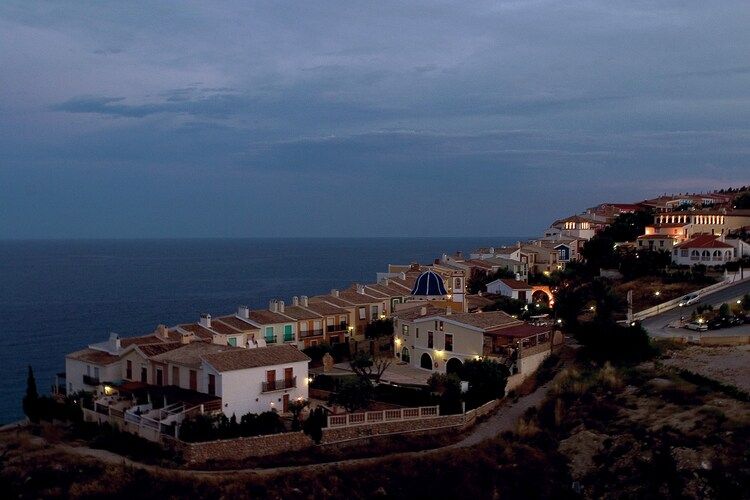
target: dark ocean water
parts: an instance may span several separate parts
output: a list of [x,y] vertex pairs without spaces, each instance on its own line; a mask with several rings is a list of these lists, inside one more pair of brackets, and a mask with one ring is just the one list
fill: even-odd
[[64,371],[64,355],[95,341],[105,340],[111,331],[127,336],[151,332],[159,322],[169,325],[197,320],[200,313],[208,312],[214,315],[233,312],[240,303],[262,309],[272,297],[289,301],[292,295],[315,295],[356,282],[374,282],[376,272],[387,271],[387,263],[429,262],[444,253],[515,242],[518,238],[273,239],[0,241],[0,423],[22,418],[21,399],[25,390],[26,366],[33,365],[40,392],[49,393],[55,373]]

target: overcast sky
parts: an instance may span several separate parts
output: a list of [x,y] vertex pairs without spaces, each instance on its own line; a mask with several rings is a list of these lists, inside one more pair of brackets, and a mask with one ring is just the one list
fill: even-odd
[[750,1],[626,1],[372,2],[78,2],[4,1],[0,5],[0,238],[53,237],[413,236],[534,235],[556,218],[604,201],[631,202],[664,192],[690,192],[750,182]]

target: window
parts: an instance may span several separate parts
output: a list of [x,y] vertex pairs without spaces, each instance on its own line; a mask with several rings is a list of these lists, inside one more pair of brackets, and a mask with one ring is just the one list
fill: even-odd
[[227,340],[227,345],[235,347],[237,346],[237,338],[235,337],[229,337]]
[[271,343],[275,342],[275,338],[274,331],[273,327],[266,327],[265,330],[265,339],[267,343]]
[[284,371],[284,379],[287,381],[291,381],[293,378],[293,368],[285,368]]
[[131,360],[127,360],[126,363],[126,379],[131,380],[132,378],[132,362]]
[[214,374],[209,374],[208,377],[208,394],[212,396],[216,396],[216,378]]
[[196,391],[197,389],[197,371],[195,370],[190,370],[189,375],[189,386],[190,390]]
[[178,386],[180,385],[180,381],[179,368],[178,366],[173,366],[172,369],[172,376],[171,385]]
[[664,247],[665,243],[664,240],[660,240],[659,242],[659,246],[662,247]]
[[403,334],[405,337],[409,335],[409,326],[405,324],[402,326],[402,330]]
[[419,328],[416,328],[415,333],[416,338],[418,339],[419,337]]
[[433,340],[434,334],[434,333],[430,331],[428,333],[427,347],[429,348],[433,348],[434,338]]
[[99,369],[98,367],[94,367],[94,378],[98,379],[99,377]]
[[638,246],[641,246],[642,248],[643,244],[643,240],[638,240]]
[[359,307],[358,312],[360,321],[361,320],[365,320],[366,318],[366,308],[364,307]]
[[453,335],[451,334],[445,334],[445,351],[453,351]]
[[371,320],[376,320],[378,317],[378,306],[376,305],[372,305],[374,306],[370,306],[371,318]]
[[683,257],[687,257],[688,255],[688,250],[686,249],[682,249],[681,252],[681,256]]
[[439,321],[438,324],[439,331],[443,331],[444,327],[444,323],[443,321]]
[[461,278],[455,278],[454,283],[454,288],[460,290],[462,285],[462,281]]
[[293,330],[292,325],[284,325],[284,341],[286,342],[295,340],[294,339]]

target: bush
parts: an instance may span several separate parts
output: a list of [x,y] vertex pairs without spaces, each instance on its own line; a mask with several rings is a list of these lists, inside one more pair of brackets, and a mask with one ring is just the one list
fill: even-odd
[[584,347],[583,354],[598,361],[611,361],[617,363],[635,363],[650,359],[656,355],[657,351],[651,344],[648,334],[640,325],[632,326],[624,326],[617,324],[600,324],[589,322],[578,327],[574,333],[575,337]]
[[284,432],[285,428],[278,413],[269,411],[258,414],[250,413],[243,415],[238,423],[236,416],[228,418],[224,414],[217,416],[199,415],[184,420],[180,427],[179,437],[184,441],[191,442],[197,442],[272,434]]
[[494,399],[502,398],[505,394],[505,389],[509,372],[508,368],[505,365],[486,359],[480,360],[470,360],[465,362],[461,370],[461,379],[469,382],[469,389],[465,396],[467,408],[474,408]]
[[339,389],[329,397],[329,403],[342,406],[349,412],[352,412],[366,407],[369,401],[372,397],[373,386],[359,377],[355,379],[348,379],[341,383]]

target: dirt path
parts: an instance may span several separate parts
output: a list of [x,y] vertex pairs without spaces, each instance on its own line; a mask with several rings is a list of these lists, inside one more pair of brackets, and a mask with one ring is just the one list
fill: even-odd
[[214,477],[226,475],[248,474],[253,475],[268,475],[305,470],[314,470],[321,471],[331,467],[371,464],[395,458],[416,458],[445,450],[473,446],[492,438],[505,431],[514,430],[517,420],[530,408],[539,405],[550,389],[552,383],[548,382],[514,403],[508,403],[500,407],[497,412],[476,426],[458,442],[443,447],[413,452],[396,453],[383,456],[344,460],[324,463],[266,468],[254,468],[216,471],[204,470],[168,469],[158,466],[145,464],[131,460],[115,453],[105,450],[71,446],[66,444],[52,445],[57,449],[76,456],[94,458],[108,464],[127,466],[155,472],[167,472],[187,477],[210,475]]

